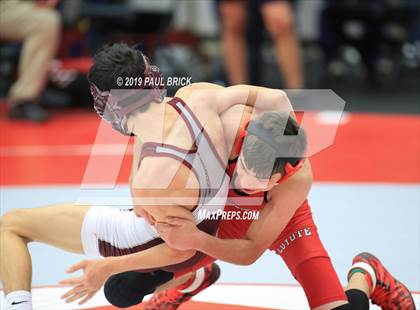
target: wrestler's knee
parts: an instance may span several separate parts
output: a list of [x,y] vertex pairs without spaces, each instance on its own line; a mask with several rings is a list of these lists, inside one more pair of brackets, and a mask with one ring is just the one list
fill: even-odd
[[106,282],[104,286],[104,294],[106,298],[112,305],[120,308],[124,308],[136,305],[142,302],[144,296],[150,293],[145,290],[141,282],[137,280],[133,272],[124,272],[126,273],[117,274],[110,277]]
[[8,233],[12,233],[20,236],[30,241],[30,239],[28,235],[24,233],[25,229],[24,229],[26,221],[30,220],[29,219],[26,210],[22,209],[12,209],[3,215],[0,220],[0,226],[1,234]]
[[122,273],[111,276],[106,282],[104,286],[104,294],[107,300],[113,305],[120,308],[124,308],[136,305],[142,302],[144,296],[152,293],[161,285],[169,281],[173,278],[173,274],[162,270],[158,270],[150,273],[143,273],[132,271]]
[[16,230],[20,223],[20,219],[19,216],[20,210],[18,209],[12,209],[4,214],[1,218],[0,225],[1,230],[4,231],[16,231]]

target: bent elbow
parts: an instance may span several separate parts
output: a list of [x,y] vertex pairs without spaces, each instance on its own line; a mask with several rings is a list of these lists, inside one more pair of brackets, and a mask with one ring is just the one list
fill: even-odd
[[244,266],[248,266],[253,264],[257,261],[258,257],[254,255],[253,255],[251,256],[244,257],[234,262],[232,262],[236,264],[237,265]]
[[244,266],[248,266],[253,264],[256,260],[252,258],[248,258],[240,260],[240,262],[238,262],[238,265]]
[[239,263],[239,265],[248,266],[254,264],[259,258],[262,254],[263,253],[256,249],[252,251],[250,251],[248,255],[242,257]]

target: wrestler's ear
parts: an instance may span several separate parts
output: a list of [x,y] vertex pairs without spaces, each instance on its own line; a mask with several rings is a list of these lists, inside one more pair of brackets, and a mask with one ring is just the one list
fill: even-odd
[[275,184],[281,179],[282,175],[280,172],[276,172],[278,173],[275,173],[270,177],[269,184],[273,184],[273,185]]

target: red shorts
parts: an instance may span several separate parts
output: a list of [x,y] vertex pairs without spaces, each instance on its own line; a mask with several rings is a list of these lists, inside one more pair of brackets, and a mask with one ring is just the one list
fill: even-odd
[[[286,227],[269,249],[282,257],[291,272],[295,278],[303,288],[307,297],[310,307],[314,308],[334,301],[347,300],[346,296],[333,267],[330,259],[320,239],[308,202],[306,200],[298,209]],[[233,219],[231,220],[223,220],[219,228],[218,235],[221,239],[232,238],[243,238],[253,220],[244,221]],[[188,270],[175,274],[177,276],[204,266],[214,261],[214,258],[207,257]],[[234,206],[226,206],[225,210],[236,210]]]

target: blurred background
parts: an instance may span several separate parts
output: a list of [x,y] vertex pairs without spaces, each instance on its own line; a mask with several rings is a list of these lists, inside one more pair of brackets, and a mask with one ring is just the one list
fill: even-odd
[[[330,88],[347,98],[347,109],[364,111],[377,110],[415,113],[419,111],[420,86],[420,33],[419,0],[345,0],[341,1],[317,0],[274,1],[261,4],[264,0],[221,1],[211,0],[69,0],[56,1],[41,0],[36,2],[59,12],[62,27],[59,31],[56,48],[51,48],[46,76],[48,82],[40,87],[30,99],[48,107],[91,106],[87,83],[84,76],[90,65],[90,58],[100,46],[108,42],[142,43],[144,51],[168,75],[192,76],[192,81],[216,82],[225,85],[244,83],[280,88]],[[7,98],[10,89],[19,75],[18,66],[22,49],[29,34],[24,34],[19,37],[2,33],[0,44],[0,97]],[[41,50],[54,43],[47,39]],[[7,14],[6,4],[2,3],[2,14]],[[28,23],[28,18],[22,21],[16,20],[9,23]],[[42,79],[43,73],[38,71],[36,79]]]
[[[42,0],[36,1],[0,0],[0,214],[17,207],[32,208],[54,203],[88,201],[92,198],[80,188],[100,124],[99,118],[93,110],[86,74],[90,68],[92,55],[106,42],[141,43],[144,51],[166,75],[191,77],[193,82],[207,81],[227,85],[246,83],[284,89],[330,89],[346,102],[345,113],[339,115],[325,111],[316,111],[309,116],[321,130],[309,133],[309,138],[316,138],[326,130],[338,128],[333,145],[311,158],[315,181],[310,199],[315,220],[343,284],[353,256],[361,251],[371,251],[383,260],[387,267],[416,294],[417,302],[420,298],[420,76],[420,2],[416,0],[75,0]],[[251,267],[240,267],[222,263],[222,282],[246,283],[297,284],[278,258],[271,253],[267,253]],[[78,256],[56,251],[47,246],[31,244],[34,263],[34,285],[54,284],[65,277],[64,269],[79,260]],[[128,197],[127,181],[133,151],[107,126],[108,130],[96,153],[105,160],[123,162],[113,195]],[[293,307],[286,303],[293,299],[287,291],[284,298],[276,298],[280,292],[276,285],[266,307],[288,309],[305,309],[305,299],[300,294],[301,304]],[[292,104],[311,105],[311,97],[298,95],[292,99]],[[107,165],[97,167],[99,175],[106,174]],[[173,95],[177,88],[170,88],[168,94]],[[260,305],[261,300],[255,299],[253,305]],[[252,292],[246,304],[255,296]],[[224,295],[216,293],[215,300]],[[245,296],[240,286],[241,298]]]

